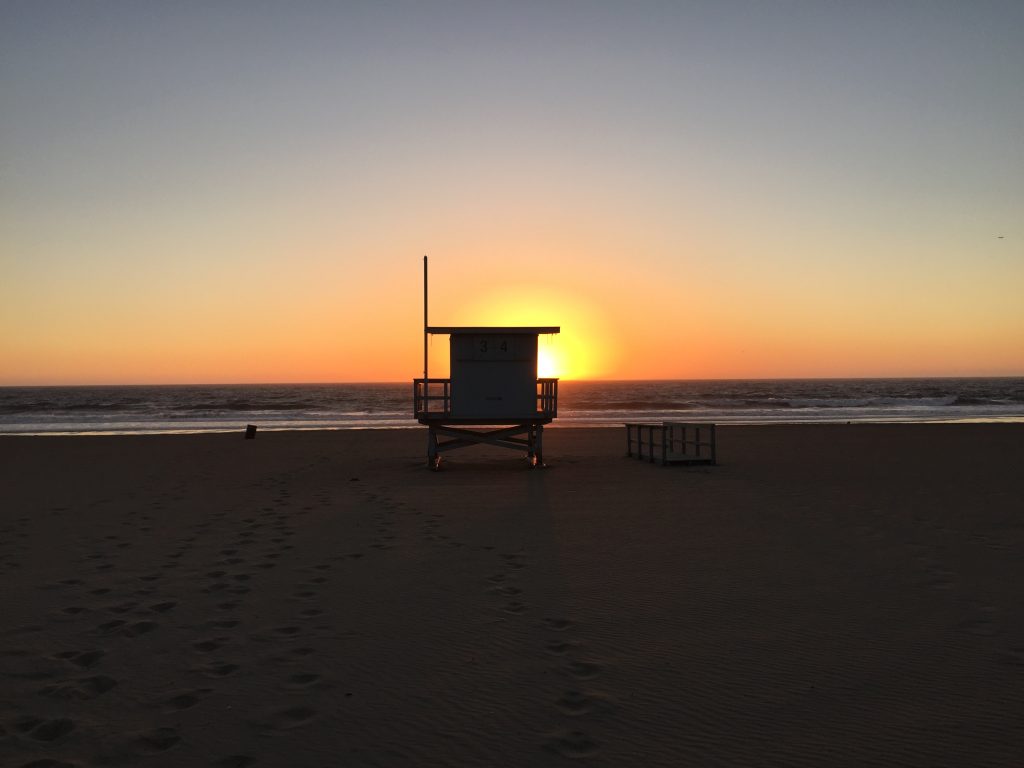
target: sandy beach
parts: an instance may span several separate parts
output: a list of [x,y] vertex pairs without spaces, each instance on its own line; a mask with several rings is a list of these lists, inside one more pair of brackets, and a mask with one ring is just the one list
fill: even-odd
[[549,469],[533,472],[511,453],[487,449],[455,453],[442,473],[424,470],[422,431],[298,432],[161,436],[0,437],[0,766],[545,766],[550,765],[1013,766],[1024,759],[1024,518],[1021,514],[1024,425],[831,425],[720,428],[718,467],[658,467],[625,458],[622,430],[551,429],[544,438]]

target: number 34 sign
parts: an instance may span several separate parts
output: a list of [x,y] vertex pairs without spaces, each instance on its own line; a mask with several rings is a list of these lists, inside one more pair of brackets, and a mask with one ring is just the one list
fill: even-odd
[[515,350],[516,346],[512,338],[500,336],[477,336],[472,338],[471,359],[480,360],[508,360],[515,359]]

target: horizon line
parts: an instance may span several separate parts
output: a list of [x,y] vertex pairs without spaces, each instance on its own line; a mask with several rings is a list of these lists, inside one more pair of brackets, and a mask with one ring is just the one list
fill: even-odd
[[[598,383],[697,382],[746,381],[785,381],[896,380],[969,379],[1005,379],[1024,378],[1024,373],[1012,374],[895,375],[835,376],[783,376],[771,377],[759,376],[741,377],[597,378],[576,378],[554,377],[561,382]],[[200,382],[122,382],[118,383],[104,382],[31,384],[0,384],[0,389],[27,388],[94,387],[190,387],[289,386],[375,385],[409,385],[416,377],[411,379],[393,380],[272,381]]]

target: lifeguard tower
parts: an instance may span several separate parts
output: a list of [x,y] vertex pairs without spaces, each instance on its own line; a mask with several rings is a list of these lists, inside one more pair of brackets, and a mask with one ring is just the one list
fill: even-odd
[[[557,378],[537,378],[538,335],[559,333],[560,327],[430,327],[427,321],[427,260],[424,256],[424,377],[414,379],[414,414],[419,423],[428,426],[427,464],[432,470],[439,467],[442,453],[476,444],[485,444],[525,451],[531,467],[543,467],[543,427],[557,417]],[[429,378],[427,367],[427,347],[431,335],[448,335],[450,339],[450,378]]]

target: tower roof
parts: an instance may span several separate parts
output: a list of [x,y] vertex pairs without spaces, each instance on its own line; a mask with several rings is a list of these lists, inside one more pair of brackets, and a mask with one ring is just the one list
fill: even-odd
[[556,326],[532,327],[518,327],[514,326],[490,327],[479,326],[461,327],[436,326],[426,328],[426,332],[432,334],[471,335],[496,334],[505,335],[535,335],[560,333],[560,327]]

